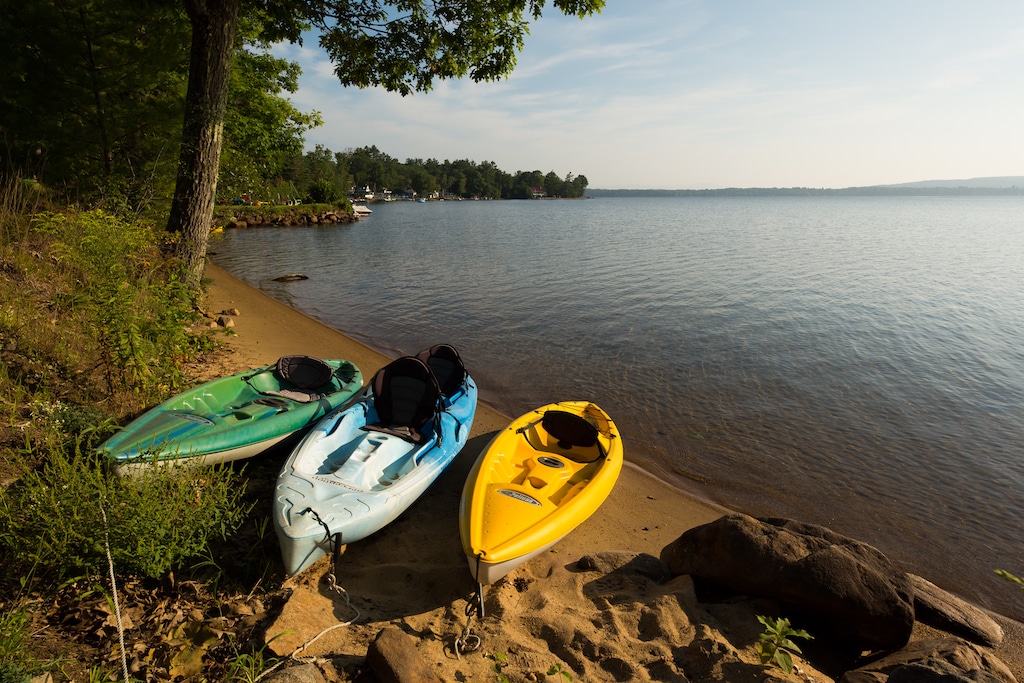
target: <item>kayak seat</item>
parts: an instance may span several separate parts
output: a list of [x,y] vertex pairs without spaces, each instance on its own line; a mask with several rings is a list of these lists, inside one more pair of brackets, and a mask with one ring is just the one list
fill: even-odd
[[599,446],[597,439],[598,433],[597,428],[585,419],[576,414],[565,411],[549,410],[544,413],[540,426],[556,441],[559,448],[570,451],[576,446],[582,450],[566,455],[573,460],[582,463],[596,461],[601,455],[601,448],[596,448],[593,453],[586,453],[581,449],[591,449],[595,446]]
[[449,398],[456,392],[465,381],[467,374],[464,364],[456,349],[452,346],[447,344],[438,344],[420,352],[416,357],[423,361],[431,370],[438,384],[442,396]]
[[376,422],[365,425],[362,429],[390,434],[415,444],[423,444],[428,440],[423,428],[437,418],[441,396],[437,381],[428,366],[419,358],[407,356],[395,360],[377,372],[371,383],[374,406],[378,418]]
[[291,384],[300,389],[314,389],[328,383],[333,375],[333,368],[327,363],[319,359],[308,356],[298,355],[280,357],[276,364],[276,373],[278,378]]
[[319,359],[302,355],[292,355],[280,357],[274,367],[274,374],[283,385],[279,390],[268,393],[300,402],[310,402],[318,400],[333,389],[329,388],[325,391],[317,391],[330,383],[334,373],[333,368],[327,363]]

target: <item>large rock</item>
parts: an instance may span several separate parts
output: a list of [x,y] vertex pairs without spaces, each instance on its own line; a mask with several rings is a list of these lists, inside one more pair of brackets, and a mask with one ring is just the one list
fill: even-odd
[[326,683],[326,680],[318,668],[313,663],[304,663],[276,670],[271,673],[264,679],[264,683]]
[[843,536],[823,527],[777,518],[755,519],[746,515],[734,514],[689,530],[662,550],[661,558],[675,575],[689,574],[698,586],[703,581],[735,593],[768,597],[780,601],[806,621],[795,625],[811,631],[827,629],[844,638],[850,647],[866,650],[897,650],[909,642],[915,619],[913,589],[907,576],[875,548]]
[[997,647],[1003,640],[1004,634],[1000,625],[980,609],[938,587],[921,577],[911,574],[907,574],[914,589],[914,599],[916,620],[978,644],[990,647]]
[[937,683],[1016,683],[1016,679],[1005,664],[995,656],[966,641],[954,638],[944,638],[913,642],[903,649],[843,675],[838,683],[925,683],[933,681]]
[[638,574],[659,583],[666,581],[671,577],[668,566],[659,559],[646,553],[633,554],[625,552],[606,551],[584,556],[577,561],[576,566],[580,571],[594,571],[609,575],[614,572]]
[[353,610],[335,598],[333,591],[321,590],[320,581],[324,569],[329,566],[330,558],[325,557],[307,571],[289,580],[286,586],[293,589],[291,594],[278,616],[266,630],[266,648],[279,657],[289,656],[309,644],[327,629],[335,627],[341,622],[354,618]]
[[378,683],[441,683],[439,679],[419,654],[416,648],[416,643],[411,636],[395,627],[389,627],[380,631],[368,649],[367,660]]

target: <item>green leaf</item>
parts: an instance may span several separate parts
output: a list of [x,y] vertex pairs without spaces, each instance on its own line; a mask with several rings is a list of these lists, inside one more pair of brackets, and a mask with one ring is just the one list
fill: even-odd
[[1002,578],[1017,584],[1024,590],[1024,579],[1021,578],[1004,570],[998,569],[994,572]]
[[793,663],[791,655],[785,650],[780,649],[775,652],[774,659],[775,663],[787,673],[787,674],[792,673]]
[[758,637],[758,643],[756,647],[761,663],[765,665],[772,661],[789,674],[792,668],[792,653],[803,654],[792,638],[797,637],[813,639],[804,629],[793,629],[788,619],[783,617],[776,619],[757,614],[758,621],[766,628]]
[[798,646],[794,642],[788,638],[782,638],[779,642],[779,647],[794,652],[798,654],[802,654],[802,652]]

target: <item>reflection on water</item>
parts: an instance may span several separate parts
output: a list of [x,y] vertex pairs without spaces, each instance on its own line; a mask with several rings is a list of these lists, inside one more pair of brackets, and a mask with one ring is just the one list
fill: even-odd
[[[1021,593],[993,576],[995,568],[1024,572],[1024,410],[1023,230],[1024,201],[1015,197],[953,198],[815,198],[600,199],[587,201],[399,203],[375,206],[374,215],[350,226],[233,230],[212,247],[214,262],[286,303],[394,356],[444,341],[457,346],[480,385],[481,398],[514,416],[552,400],[588,398],[607,409],[622,431],[627,458],[698,495],[753,514],[785,516],[821,524],[871,543],[909,568],[992,609],[1024,616]],[[306,281],[278,283],[273,278],[292,271],[307,274]]]

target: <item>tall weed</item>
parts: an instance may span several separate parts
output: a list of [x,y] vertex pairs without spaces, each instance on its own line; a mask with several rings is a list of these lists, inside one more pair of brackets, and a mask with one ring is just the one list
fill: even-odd
[[230,468],[156,467],[145,476],[129,478],[109,475],[100,456],[89,452],[68,456],[59,451],[51,451],[42,467],[28,473],[18,482],[0,493],[0,547],[10,560],[6,569],[24,573],[34,566],[36,576],[58,579],[73,573],[100,573],[106,565],[106,542],[118,571],[157,578],[200,554],[212,540],[229,536],[243,523],[251,508],[240,503],[244,488],[236,480],[238,476]]
[[25,649],[28,643],[31,617],[24,602],[19,600],[16,604],[0,607],[0,683],[15,682],[21,683],[29,678],[29,668],[26,664]]
[[24,578],[16,591],[6,600],[0,599],[0,683],[27,683],[32,675],[40,673],[48,666],[58,661],[51,659],[40,659],[31,650],[33,621],[35,616],[31,608],[39,602],[27,597],[31,592],[29,579]]
[[46,193],[42,185],[33,179],[24,179],[16,175],[2,179],[0,183],[0,244],[7,244],[15,241],[22,240],[26,237],[29,226],[28,216],[40,210],[47,200]]
[[182,387],[182,362],[211,346],[206,337],[189,333],[186,328],[198,318],[192,291],[185,285],[179,265],[163,256],[159,249],[159,235],[144,223],[125,220],[98,210],[83,212],[41,213],[32,220],[34,230],[50,239],[49,253],[68,279],[70,290],[54,297],[54,306],[85,307],[93,323],[109,387],[129,387],[146,398],[154,398]]
[[[158,577],[203,557],[226,564],[218,540],[233,537],[251,512],[241,475],[228,468],[163,468],[134,479],[111,476],[95,449],[127,414],[164,399],[184,384],[184,363],[214,347],[209,336],[189,330],[198,317],[193,292],[184,285],[179,264],[165,254],[164,235],[141,222],[126,220],[98,211],[39,212],[46,205],[45,192],[38,184],[0,178],[0,431],[0,633],[0,683],[20,682],[50,664],[32,656],[30,603],[7,600],[31,575],[34,587],[57,586],[60,578],[106,573],[108,546],[117,574]],[[87,680],[107,679],[103,669],[93,666]]]

